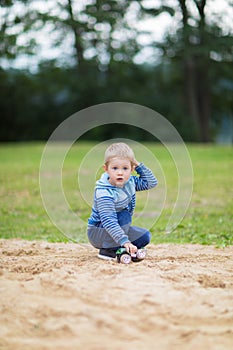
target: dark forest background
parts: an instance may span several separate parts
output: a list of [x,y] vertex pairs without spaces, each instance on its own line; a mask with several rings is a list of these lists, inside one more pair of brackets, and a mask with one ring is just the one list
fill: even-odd
[[[232,67],[233,47],[232,26],[227,20],[229,14],[223,9],[221,13],[214,11],[214,0],[174,0],[174,6],[169,6],[170,1],[161,1],[160,6],[155,6],[153,1],[99,0],[73,1],[75,0],[43,1],[27,0],[23,1],[1,0],[0,45],[0,141],[17,141],[46,140],[57,126],[69,116],[84,108],[101,103],[117,101],[135,103],[151,108],[164,116],[174,125],[185,141],[210,142],[216,140],[224,125],[228,135],[232,135],[233,101],[233,71]],[[155,32],[158,25],[158,17],[164,14],[171,17],[177,24],[175,28],[168,30],[158,43],[149,32],[136,25],[146,19],[150,19]],[[48,33],[43,39],[61,53],[55,58],[41,59],[35,64],[30,65],[40,53],[41,48],[37,41],[38,36],[43,35],[45,27]],[[111,125],[107,125],[89,131],[83,138],[100,140],[115,137],[118,129]],[[121,131],[121,135],[140,140],[150,140],[149,134],[124,126]],[[150,50],[152,59],[142,62],[138,59],[145,49]],[[16,67],[15,62],[21,57],[27,57],[28,67]],[[222,2],[232,11],[231,0]],[[65,53],[62,45],[70,42],[69,49]],[[43,2],[45,6],[38,6]]]

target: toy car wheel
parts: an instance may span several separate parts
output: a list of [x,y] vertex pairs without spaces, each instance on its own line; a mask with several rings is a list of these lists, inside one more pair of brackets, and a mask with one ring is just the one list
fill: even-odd
[[143,260],[146,256],[146,249],[138,249],[137,254],[136,255],[139,260]]
[[131,256],[128,254],[122,254],[120,257],[120,262],[125,264],[129,264],[131,261]]

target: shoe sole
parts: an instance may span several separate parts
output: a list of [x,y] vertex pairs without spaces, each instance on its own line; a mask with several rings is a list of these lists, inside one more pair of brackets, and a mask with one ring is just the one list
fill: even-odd
[[98,254],[98,256],[97,256],[99,259],[111,261],[116,261],[116,258],[111,257]]

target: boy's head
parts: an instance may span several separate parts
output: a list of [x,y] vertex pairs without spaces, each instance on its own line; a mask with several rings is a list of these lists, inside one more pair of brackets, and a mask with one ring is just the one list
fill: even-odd
[[120,143],[114,143],[109,146],[106,150],[105,152],[104,163],[107,166],[109,162],[110,161],[115,158],[118,158],[130,160],[131,166],[133,166],[135,162],[135,158],[133,150],[126,144],[122,142],[118,142]]
[[108,173],[109,177],[108,181],[112,185],[118,187],[123,187],[126,182],[128,181],[135,166],[135,158],[134,153],[130,147],[124,143],[113,143],[106,149],[104,162],[104,170]]

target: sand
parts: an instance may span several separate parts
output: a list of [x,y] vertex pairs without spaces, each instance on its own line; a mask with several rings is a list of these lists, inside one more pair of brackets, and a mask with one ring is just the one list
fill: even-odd
[[146,349],[171,350],[233,350],[233,246],[222,249],[218,249],[212,246],[163,244],[148,246],[148,257],[143,262],[126,265],[101,260],[97,258],[97,251],[88,244],[34,242],[16,240],[0,240],[0,349],[9,350],[66,350],[83,349],[87,350]]

